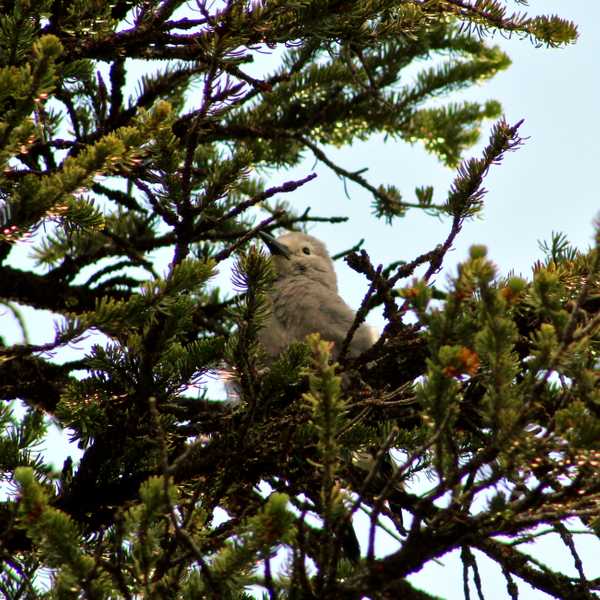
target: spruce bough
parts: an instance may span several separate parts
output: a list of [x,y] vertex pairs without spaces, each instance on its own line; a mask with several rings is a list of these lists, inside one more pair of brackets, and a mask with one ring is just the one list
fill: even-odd
[[[482,210],[485,175],[521,143],[518,124],[504,122],[498,101],[452,103],[451,93],[493,76],[511,64],[505,53],[486,42],[491,31],[515,34],[552,47],[575,42],[576,26],[560,18],[510,13],[504,1],[249,1],[203,2],[120,0],[111,3],[20,0],[0,5],[0,297],[5,315],[0,332],[0,459],[6,486],[0,504],[0,589],[5,598],[248,598],[252,592],[272,598],[433,598],[406,578],[451,551],[460,550],[465,590],[471,578],[480,596],[489,593],[477,567],[482,554],[497,563],[506,581],[506,597],[518,598],[518,580],[556,598],[594,598],[599,583],[588,580],[574,541],[579,529],[594,535],[600,528],[598,345],[598,247],[579,252],[555,234],[528,279],[500,276],[483,247],[475,245],[443,290],[433,280],[464,223]],[[360,243],[345,254],[346,263],[365,277],[365,295],[352,327],[358,327],[373,308],[383,306],[386,325],[378,342],[364,354],[331,361],[331,346],[317,337],[293,344],[268,366],[257,337],[267,312],[274,271],[255,241],[260,233],[346,220],[293,209],[293,191],[315,179],[312,173],[294,181],[284,173],[307,156],[371,193],[374,213],[389,224],[418,210],[447,219],[448,235],[439,245],[409,262],[376,266]],[[419,144],[458,171],[444,202],[425,182],[408,198],[396,185],[382,185],[332,159],[327,149],[360,141],[376,133]],[[579,575],[571,576],[532,560],[523,547],[549,532],[559,536]],[[50,420],[67,428],[82,456],[55,469],[39,450]],[[237,369],[241,402],[234,407],[208,398],[203,377],[224,362]],[[30,340],[26,333],[33,311],[49,311],[57,321],[54,339]],[[233,297],[224,295],[211,280],[229,257],[235,257]],[[464,160],[486,118],[496,121],[482,156]],[[259,51],[272,51],[280,62],[273,72],[256,75]],[[375,554],[375,532],[384,528],[396,544],[386,555]],[[369,534],[355,537],[352,520],[359,511],[368,515]],[[24,241],[30,239],[34,265],[15,258]],[[400,83],[403,70],[418,63],[421,69],[410,85]],[[22,329],[15,343],[3,329],[9,319]],[[166,269],[157,268],[156,256],[166,257]]]

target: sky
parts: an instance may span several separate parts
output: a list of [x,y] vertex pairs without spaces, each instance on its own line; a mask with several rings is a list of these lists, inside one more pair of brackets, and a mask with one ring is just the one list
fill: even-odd
[[[560,49],[535,48],[528,40],[507,40],[497,35],[494,39],[512,58],[513,65],[490,80],[451,97],[472,100],[498,99],[502,104],[507,121],[512,124],[524,118],[519,134],[527,140],[518,151],[506,154],[503,164],[492,167],[484,184],[488,191],[481,217],[467,223],[446,260],[448,268],[465,259],[471,244],[486,244],[491,258],[503,274],[511,270],[529,277],[534,260],[541,257],[538,241],[549,240],[552,231],[564,231],[574,245],[587,249],[592,239],[594,218],[598,215],[600,204],[596,184],[599,169],[600,118],[600,79],[596,59],[600,54],[600,3],[583,0],[555,1],[531,2],[530,12],[554,13],[577,22],[580,28],[580,39],[576,45]],[[391,227],[371,216],[371,199],[368,193],[352,183],[347,184],[351,199],[346,198],[342,183],[335,174],[319,167],[318,178],[285,198],[299,207],[311,206],[326,215],[349,215],[352,219],[344,226],[316,224],[310,232],[326,241],[332,254],[350,247],[362,237],[374,264],[400,259],[408,260],[442,242],[449,230],[449,220],[439,220],[413,210],[403,219],[395,219]],[[328,150],[328,155],[350,171],[368,167],[365,177],[377,184],[393,183],[402,191],[405,199],[411,202],[416,185],[434,185],[434,199],[442,202],[456,171],[444,166],[417,144],[386,142],[379,136],[366,142],[339,150]],[[342,294],[354,307],[359,304],[366,288],[364,280],[340,261],[337,266]],[[481,141],[466,156],[479,156],[488,139],[491,123],[487,121],[482,129]],[[310,172],[314,162],[310,158],[292,172],[297,178]]]
[[[600,75],[597,62],[600,52],[600,2],[585,0],[531,0],[528,13],[558,14],[579,24],[580,38],[576,45],[561,49],[536,48],[527,40],[493,38],[513,59],[513,66],[492,79],[453,96],[449,99],[500,100],[509,124],[524,119],[520,132],[527,142],[519,151],[507,154],[503,163],[492,168],[484,183],[488,191],[481,217],[467,223],[447,258],[444,272],[438,278],[438,286],[466,256],[471,244],[487,244],[489,255],[502,274],[511,271],[529,277],[533,262],[542,256],[537,242],[550,239],[551,231],[563,231],[575,246],[587,249],[592,239],[594,218],[599,215],[600,203],[596,186],[600,171]],[[370,194],[348,182],[349,199],[339,178],[309,158],[289,172],[273,173],[269,186],[316,171],[319,177],[285,198],[300,211],[310,205],[317,215],[348,215],[351,221],[342,225],[316,224],[309,232],[325,241],[332,254],[351,247],[362,237],[373,262],[386,264],[397,259],[409,260],[443,242],[449,230],[449,222],[412,211],[389,226],[372,216]],[[456,171],[445,167],[418,145],[385,141],[379,136],[349,148],[328,151],[328,155],[349,171],[369,167],[365,175],[374,184],[394,183],[410,202],[415,186],[434,185],[436,202],[443,201]],[[460,561],[454,552],[410,579],[417,585],[448,600],[463,598]],[[369,285],[340,260],[337,264],[340,292],[350,305],[357,308]],[[552,564],[564,566],[573,574],[572,560],[562,544],[550,539],[535,546],[533,552]],[[489,598],[507,598],[505,583],[498,570],[484,559],[480,563]],[[65,445],[65,434],[54,431],[47,444],[57,466],[71,450]],[[46,317],[33,327],[33,342],[44,342],[52,331],[52,321]],[[589,567],[597,563],[598,545],[590,542],[578,545]],[[489,136],[490,122],[482,127],[482,140],[467,156],[479,156]],[[523,600],[541,600],[547,596],[520,585]],[[378,314],[370,316],[371,325],[382,328],[383,322]],[[223,268],[218,281],[227,283],[230,274]],[[390,550],[389,541],[379,540],[382,553]],[[600,576],[600,567],[586,575]]]

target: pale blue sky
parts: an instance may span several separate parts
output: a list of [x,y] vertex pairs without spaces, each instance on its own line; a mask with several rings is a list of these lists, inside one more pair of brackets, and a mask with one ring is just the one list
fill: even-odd
[[[596,185],[600,170],[600,121],[597,117],[600,105],[600,3],[589,0],[532,0],[529,12],[553,13],[574,20],[580,27],[580,40],[576,45],[563,49],[536,48],[527,40],[506,40],[499,36],[494,39],[513,59],[513,65],[494,79],[460,94],[460,98],[484,100],[494,98],[502,103],[508,121],[512,123],[525,118],[520,135],[530,138],[519,151],[507,155],[503,164],[492,169],[484,185],[489,191],[482,216],[466,225],[445,265],[452,270],[458,261],[465,259],[470,244],[481,243],[488,245],[490,256],[504,273],[512,269],[528,277],[533,260],[541,257],[537,240],[548,239],[553,229],[565,232],[573,243],[583,248],[591,244],[592,222],[600,207]],[[374,263],[403,259],[409,260],[440,243],[448,233],[449,223],[414,212],[388,226],[371,216],[371,199],[367,192],[349,183],[350,201],[346,198],[341,181],[325,168],[317,167],[318,179],[285,198],[300,209],[312,205],[315,214],[351,216],[350,223],[336,226],[317,225],[310,232],[326,241],[332,253],[348,248],[362,237]],[[443,201],[455,171],[444,167],[418,145],[387,142],[379,137],[343,150],[327,150],[348,171],[368,167],[367,177],[373,184],[394,183],[410,202],[415,186],[434,185],[436,201]],[[442,565],[432,565],[414,579],[422,587],[449,600],[462,599],[461,568],[455,553],[442,559]],[[362,278],[340,261],[338,269],[341,293],[351,305],[358,306],[367,286]],[[497,569],[487,566],[482,576],[490,599],[506,597],[505,584]],[[535,547],[554,564],[573,565],[563,545],[548,542]],[[314,161],[310,158],[291,172],[274,174],[269,186],[312,171]],[[30,328],[34,342],[47,341],[52,331],[51,321],[46,317]],[[581,546],[589,555],[586,566],[598,564],[598,541]],[[54,435],[49,448],[60,465],[66,446]],[[527,586],[522,586],[522,599],[533,600],[548,597],[539,592],[527,592]],[[477,155],[487,140],[490,124],[483,127],[481,143],[468,154]],[[383,324],[376,314],[370,321],[377,327]],[[229,275],[223,268],[219,281],[226,280]],[[589,576],[600,576],[600,569],[596,566]],[[498,585],[496,594],[489,586]]]

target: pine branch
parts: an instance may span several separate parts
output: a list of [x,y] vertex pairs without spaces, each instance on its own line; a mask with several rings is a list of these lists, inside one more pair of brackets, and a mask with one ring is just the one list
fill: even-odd
[[583,585],[575,579],[548,569],[540,570],[529,565],[530,557],[505,544],[492,539],[473,541],[474,546],[509,572],[530,584],[535,589],[541,590],[555,598],[569,598],[585,600],[592,600],[597,596],[590,592],[587,585]]

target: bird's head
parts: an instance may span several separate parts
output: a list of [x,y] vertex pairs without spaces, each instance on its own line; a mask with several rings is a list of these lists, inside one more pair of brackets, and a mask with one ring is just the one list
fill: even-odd
[[337,282],[333,263],[324,244],[312,236],[298,232],[289,232],[276,239],[265,233],[260,233],[261,237],[271,252],[273,263],[279,280],[291,277],[306,277],[310,280],[337,290]]

